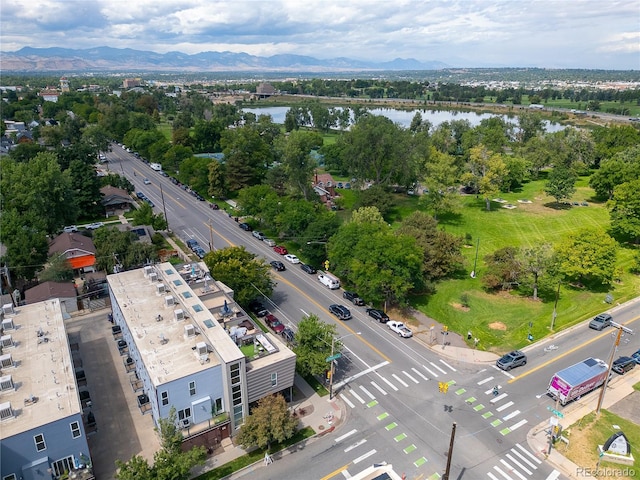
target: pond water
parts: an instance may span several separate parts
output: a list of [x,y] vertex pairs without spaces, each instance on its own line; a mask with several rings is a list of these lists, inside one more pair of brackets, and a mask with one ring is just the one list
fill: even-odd
[[[507,122],[517,125],[517,116],[502,115],[487,113],[453,111],[431,110],[414,109],[412,110],[402,110],[383,108],[376,108],[368,110],[371,114],[384,116],[405,128],[409,128],[412,120],[416,112],[420,112],[422,116],[423,120],[428,120],[434,128],[447,121],[460,120],[468,120],[472,127],[479,125],[482,120],[494,117],[501,117]],[[285,119],[285,115],[290,107],[275,106],[277,107],[249,108],[244,108],[243,111],[247,112],[251,112],[257,115],[265,114],[270,115],[275,123],[279,124],[283,124]],[[560,131],[566,128],[565,126],[557,123],[546,120],[544,122],[546,132],[555,132]]]

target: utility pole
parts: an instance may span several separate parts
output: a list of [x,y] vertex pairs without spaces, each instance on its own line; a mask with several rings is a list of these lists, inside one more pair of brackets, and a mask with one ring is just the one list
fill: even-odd
[[618,329],[614,345],[612,349],[608,364],[608,370],[598,401],[596,412],[596,416],[599,416],[604,399],[605,394],[611,372],[612,366],[614,359],[615,354],[617,351],[623,331],[630,334],[633,334],[633,331],[623,325],[620,325],[612,322],[612,326]]
[[443,480],[449,480],[451,463],[454,444],[456,428],[456,422],[454,422],[452,426],[452,430],[451,434],[449,450],[448,451],[446,469],[443,476]]
[[329,396],[330,394],[329,400],[333,400],[333,380],[335,368],[334,369],[335,363],[334,354],[335,336],[332,336],[330,362],[330,367],[329,390]]
[[478,237],[477,242],[473,270],[470,275],[471,278],[475,278],[476,276],[476,271],[478,255],[479,245],[479,239]]
[[164,199],[162,186],[160,182],[159,184],[160,188],[161,197],[163,208],[164,215],[167,226],[167,232],[171,233],[170,232],[168,219],[166,211],[166,207]]
[[556,293],[554,307],[552,314],[551,328],[550,329],[552,332],[554,329],[555,321],[557,317],[557,307],[559,296],[561,281],[560,283],[559,281],[558,286]]
[[213,238],[213,230],[212,221],[210,218],[209,223],[210,239],[209,246],[211,251],[215,250],[214,249]]

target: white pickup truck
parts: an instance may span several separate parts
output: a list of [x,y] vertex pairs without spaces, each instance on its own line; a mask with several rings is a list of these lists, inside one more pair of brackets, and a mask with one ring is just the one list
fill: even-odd
[[408,338],[412,337],[412,332],[403,322],[395,321],[390,321],[386,323],[390,330],[391,330],[399,335],[404,338]]

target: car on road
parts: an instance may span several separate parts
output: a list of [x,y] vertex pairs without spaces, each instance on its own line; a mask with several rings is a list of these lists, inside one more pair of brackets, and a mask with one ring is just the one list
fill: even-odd
[[607,313],[601,313],[592,319],[589,323],[589,328],[594,329],[599,331],[604,329],[606,327],[610,326],[612,321],[612,316]]
[[344,291],[343,294],[343,298],[352,302],[354,305],[361,306],[365,303],[363,299],[359,297],[357,293],[349,291]]
[[137,198],[142,200],[147,197],[146,196],[143,192],[140,191],[136,192],[136,194]]
[[262,241],[265,237],[263,233],[259,231],[253,231],[252,234],[255,238]]
[[286,269],[286,268],[283,262],[279,261],[271,261],[270,264],[275,270],[280,271],[285,271]]
[[250,310],[258,317],[262,317],[267,316],[268,312],[260,301],[256,300],[253,300],[249,305]]
[[271,247],[272,247],[276,246],[276,242],[273,240],[268,238],[264,238],[263,241],[266,244]]
[[239,227],[245,231],[252,231],[252,227],[249,224],[245,223],[239,223]]
[[380,323],[386,323],[390,320],[388,316],[384,311],[378,309],[370,308],[369,308],[365,310],[367,314],[374,319],[375,319]]
[[78,229],[76,225],[72,225],[70,226],[66,226],[63,228],[63,232],[66,233],[71,233],[78,232]]
[[266,321],[268,327],[272,329],[275,333],[281,333],[285,328],[285,327],[275,316],[271,314],[267,314],[265,317],[265,323]]
[[273,250],[277,253],[281,255],[286,255],[288,254],[288,250],[283,246],[282,246],[277,245],[273,247]]
[[94,230],[100,228],[104,226],[104,223],[102,222],[95,222],[86,226],[86,228],[90,230]]
[[289,327],[285,327],[283,331],[282,330],[281,335],[285,340],[286,342],[290,343],[294,343],[295,339],[295,332],[291,329]]
[[621,375],[633,369],[636,365],[636,361],[634,358],[626,356],[621,356],[613,362],[612,370]]
[[395,333],[404,338],[409,338],[413,336],[412,332],[403,322],[395,321],[388,321],[387,324],[388,328]]
[[333,304],[329,306],[329,312],[331,313],[341,320],[347,320],[352,318],[351,312],[346,306],[337,304]]
[[314,267],[308,264],[301,263],[300,266],[301,269],[305,272],[309,274],[314,274],[318,271]]
[[144,178],[143,182],[146,186],[147,185],[151,184],[150,180],[148,178]]
[[145,198],[144,200],[146,203],[152,207],[155,207],[155,205],[149,198]]
[[636,361],[636,363],[640,364],[640,349],[639,349],[630,356]]
[[296,255],[291,254],[288,254],[284,255],[285,260],[286,260],[293,264],[297,264],[301,262],[300,261]]
[[503,356],[496,361],[496,366],[501,369],[507,371],[520,366],[526,365],[527,361],[527,356],[522,352],[517,350],[509,353]]

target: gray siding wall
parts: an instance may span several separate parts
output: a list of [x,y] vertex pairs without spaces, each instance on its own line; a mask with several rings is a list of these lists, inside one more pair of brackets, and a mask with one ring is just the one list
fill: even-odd
[[[249,403],[254,402],[265,396],[278,392],[286,388],[293,386],[295,373],[295,363],[296,357],[293,355],[280,361],[258,369],[252,370],[247,372],[247,383],[248,399]],[[277,373],[277,384],[273,387],[271,373]]]

